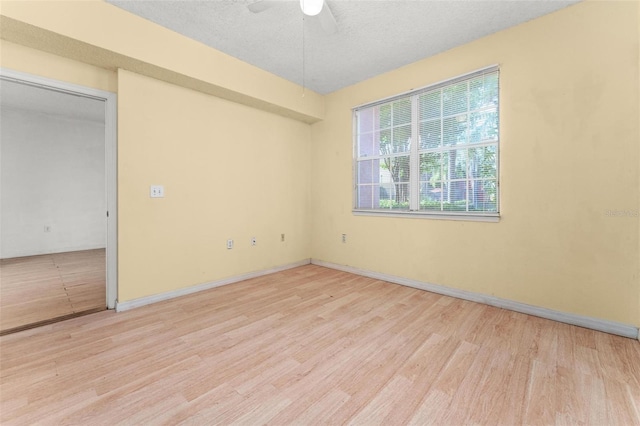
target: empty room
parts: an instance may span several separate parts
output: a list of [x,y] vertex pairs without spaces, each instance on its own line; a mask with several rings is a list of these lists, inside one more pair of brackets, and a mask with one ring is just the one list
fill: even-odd
[[[640,1],[356,1],[336,0],[270,1],[26,1],[0,0],[1,249],[0,254],[0,424],[190,424],[285,425],[640,424]],[[47,322],[29,313],[30,325],[18,326],[18,316],[30,304],[40,314],[45,298],[42,255],[61,284],[74,316],[59,311]],[[99,312],[89,313],[75,292],[81,271],[96,275],[100,272]],[[72,124],[60,135],[29,117],[35,115]],[[92,230],[78,207],[91,202]],[[71,98],[78,100],[73,118],[62,113]],[[81,131],[100,128],[90,143]],[[50,95],[47,99],[28,95],[35,88]]]
[[0,252],[0,333],[5,334],[63,319],[106,309],[105,268],[106,218],[104,122],[104,104],[99,101],[17,82],[0,80],[2,125],[0,136],[2,140],[2,167],[0,201],[3,231]]

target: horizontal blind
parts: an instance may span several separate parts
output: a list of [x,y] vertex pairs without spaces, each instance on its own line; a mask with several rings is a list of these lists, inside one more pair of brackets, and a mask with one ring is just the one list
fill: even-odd
[[[408,211],[412,208],[425,212],[492,213],[498,213],[499,78],[498,69],[487,69],[381,102],[357,108],[355,112],[355,209]],[[412,160],[418,167],[410,167]]]

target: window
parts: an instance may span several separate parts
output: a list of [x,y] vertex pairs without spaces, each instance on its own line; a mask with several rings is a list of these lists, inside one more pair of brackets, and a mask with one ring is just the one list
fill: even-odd
[[493,67],[387,100],[354,109],[355,129],[354,149],[355,212],[422,214],[429,215],[498,216],[499,208],[498,171],[499,119],[499,75],[497,67]]

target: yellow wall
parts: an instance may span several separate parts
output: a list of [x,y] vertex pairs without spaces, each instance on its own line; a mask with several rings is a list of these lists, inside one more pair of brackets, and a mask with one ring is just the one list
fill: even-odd
[[[118,74],[118,118],[119,287],[118,300],[123,301],[304,260],[310,258],[310,126],[304,123],[247,107],[122,70]],[[149,188],[153,183],[165,186],[165,199],[150,199]],[[227,250],[225,244],[228,238],[235,239],[235,249]],[[252,247],[249,241],[255,235],[258,244]],[[280,241],[281,233],[285,233],[285,242]]]
[[0,34],[3,39],[51,53],[109,69],[121,68],[194,89],[243,104],[274,112],[308,122],[313,122],[323,118],[324,102],[322,96],[310,90],[305,90],[305,97],[301,87],[282,78],[237,59],[100,0],[35,0],[31,1],[0,1]]
[[[299,88],[217,52],[203,52],[205,47],[101,2],[2,2],[1,66],[118,93],[119,145],[119,301],[127,300],[301,260],[309,257],[472,291],[577,314],[640,325],[640,229],[638,217],[606,217],[605,210],[640,210],[640,115],[638,2],[586,2],[322,97],[312,94],[298,100]],[[458,222],[441,220],[358,217],[352,216],[352,107],[497,63],[501,65],[501,179],[502,217],[499,223]],[[147,196],[150,184],[165,184],[167,198],[152,200]],[[171,49],[150,49],[148,39],[164,39]],[[225,250],[225,239],[234,237],[237,248]],[[251,235],[259,238],[257,247],[248,246]],[[348,244],[340,243],[341,233],[348,233]],[[263,110],[296,117],[298,122]],[[102,29],[100,25],[119,29],[118,33]],[[282,232],[288,237],[284,244],[278,240]],[[168,82],[200,90],[209,96]],[[302,123],[324,119],[310,127]],[[135,72],[112,70],[125,67]]]
[[[244,80],[263,87],[258,95],[280,104],[279,111],[298,109],[299,121],[122,70],[114,72],[121,57],[105,56],[99,46],[88,48],[82,58],[92,63],[97,57],[104,68],[1,39],[0,66],[15,70],[118,93],[118,211],[119,215],[118,268],[118,298],[120,302],[296,262],[310,258],[310,126],[301,121],[323,109],[323,100],[308,90],[302,100],[302,89],[265,72],[230,61],[226,94],[234,91],[233,85]],[[60,6],[66,2],[53,2],[46,14],[29,2],[19,7],[11,3],[29,22],[40,20],[49,25],[86,12],[86,6],[78,10]],[[199,62],[203,57],[195,43],[176,35],[176,49],[190,61]],[[74,43],[54,37],[43,41],[47,49],[72,57]],[[116,26],[122,30],[130,17],[134,26],[143,22],[142,30],[167,37],[168,31],[131,16]],[[27,26],[27,32],[2,32],[30,44],[37,44],[30,36],[39,31]],[[67,31],[84,31],[83,42],[102,34],[92,24]],[[165,184],[166,198],[149,199],[150,184]],[[115,48],[131,48],[125,40],[107,39]],[[178,75],[173,63],[166,63],[162,73],[173,76]],[[225,244],[228,238],[235,239],[235,248],[227,251]],[[224,56],[212,50],[219,66],[224,65]],[[190,55],[179,49],[186,45],[197,52]],[[177,78],[190,88],[194,79]],[[250,237],[257,237],[257,246],[250,247]],[[128,57],[127,65],[138,61],[139,57]],[[3,16],[7,11],[7,2],[1,2]],[[177,63],[184,68],[185,61],[183,56]],[[186,73],[203,71],[197,67]],[[116,9],[115,16],[126,13]],[[99,7],[110,6],[93,2]],[[284,232],[285,242],[279,240]],[[256,101],[258,108],[265,104]]]
[[[312,126],[312,256],[316,259],[481,293],[556,310],[640,326],[640,254],[638,217],[607,217],[605,210],[639,211],[640,205],[639,160],[640,133],[639,126],[638,2],[585,2],[344,89],[326,97],[325,120]],[[494,64],[501,65],[501,219],[499,223],[353,216],[352,211],[352,107]],[[348,244],[341,243],[341,233],[348,235]]]
[[6,68],[48,78],[111,92],[117,92],[117,80],[116,73],[112,71],[30,48],[0,39],[0,67]]

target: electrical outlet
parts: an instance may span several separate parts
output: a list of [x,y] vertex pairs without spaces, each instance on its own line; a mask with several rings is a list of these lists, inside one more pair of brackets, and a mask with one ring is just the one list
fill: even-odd
[[342,243],[346,243],[347,241],[347,236],[346,234],[342,234]]
[[44,228],[44,232],[47,233],[51,232],[51,226],[49,225],[45,225]]
[[150,188],[150,197],[153,198],[163,198],[164,196],[164,189],[163,185],[151,185]]
[[256,245],[256,237],[252,237],[251,240],[251,245],[254,246]]
[[284,242],[285,240],[285,234],[283,234],[285,233],[281,234],[281,242]]
[[227,242],[227,249],[232,249],[234,245],[234,243],[233,239],[228,239]]

